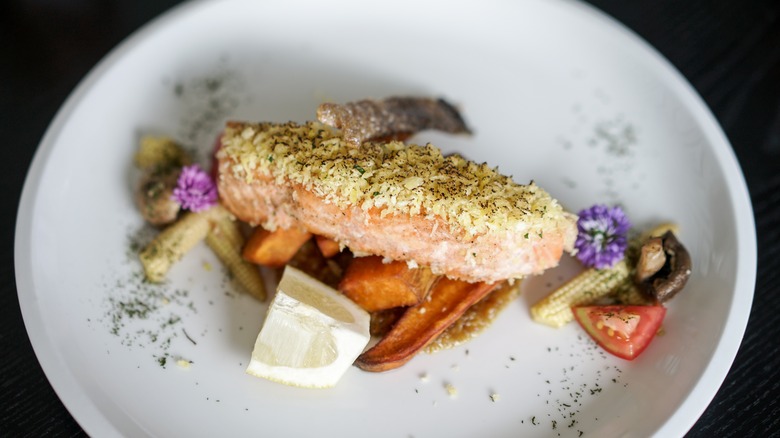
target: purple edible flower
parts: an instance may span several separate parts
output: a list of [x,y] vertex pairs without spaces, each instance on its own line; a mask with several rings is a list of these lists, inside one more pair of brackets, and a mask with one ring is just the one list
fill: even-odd
[[586,266],[601,269],[610,267],[623,258],[628,243],[627,234],[630,227],[630,223],[622,209],[618,207],[610,207],[603,205],[594,205],[593,207],[582,210],[579,214],[578,225],[578,234],[575,244],[577,258]]
[[194,212],[203,211],[213,206],[217,203],[218,197],[216,186],[207,173],[201,169],[198,165],[192,165],[183,167],[177,182],[177,186],[173,191],[172,199],[178,202],[183,209],[188,209]]

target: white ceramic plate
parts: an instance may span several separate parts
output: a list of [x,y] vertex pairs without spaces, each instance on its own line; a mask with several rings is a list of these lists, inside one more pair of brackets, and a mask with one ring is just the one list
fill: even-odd
[[[677,72],[633,34],[587,6],[564,1],[482,2],[336,2],[199,2],[182,6],[145,27],[100,63],[71,96],[46,133],[32,165],[20,205],[16,244],[16,260],[19,298],[31,341],[50,382],[76,419],[90,434],[140,436],[493,436],[671,436],[684,434],[711,401],[735,356],[747,321],[755,279],[756,247],[751,208],[745,185],[727,140],[703,104]],[[556,331],[529,321],[528,305],[564,276],[567,268],[524,282],[524,293],[485,334],[465,346],[434,355],[420,355],[400,370],[377,375],[351,369],[335,390],[301,390],[250,377],[244,371],[265,308],[248,297],[235,294],[208,249],[200,246],[172,271],[169,283],[155,290],[138,279],[139,266],[127,247],[143,224],[132,203],[132,154],[142,133],[169,134],[206,154],[226,118],[281,121],[313,119],[316,105],[325,100],[343,101],[396,94],[442,95],[459,104],[476,134],[469,139],[429,133],[416,138],[494,165],[520,182],[534,179],[574,211],[598,202],[621,203],[637,225],[674,220],[696,263],[687,291],[670,303],[663,337],[659,337],[639,359],[631,363],[602,354],[574,325]],[[458,390],[456,398],[447,394],[448,383]],[[177,365],[177,359],[193,362],[188,368]]]

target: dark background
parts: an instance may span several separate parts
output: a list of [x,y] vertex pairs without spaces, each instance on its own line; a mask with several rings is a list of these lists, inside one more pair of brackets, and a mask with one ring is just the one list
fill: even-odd
[[[690,437],[734,437],[774,435],[780,430],[780,408],[775,396],[780,393],[780,362],[778,320],[780,280],[780,92],[780,0],[653,0],[649,1],[593,0],[592,4],[605,11],[646,39],[676,66],[706,101],[731,141],[746,178],[753,203],[758,237],[758,275],[754,301],[745,337],[729,374],[708,409],[689,432]],[[63,1],[50,0],[3,1],[0,11],[0,134],[6,145],[0,148],[0,206],[0,305],[0,436],[78,436],[84,434],[53,392],[36,359],[26,333],[19,308],[14,277],[13,243],[16,212],[27,167],[49,122],[74,87],[107,52],[136,29],[179,2],[169,0]]]

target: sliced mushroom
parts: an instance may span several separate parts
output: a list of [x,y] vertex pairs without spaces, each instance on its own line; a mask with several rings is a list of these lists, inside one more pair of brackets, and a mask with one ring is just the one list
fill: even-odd
[[136,202],[139,209],[145,220],[153,225],[165,225],[175,221],[180,210],[180,206],[172,197],[173,191],[176,186],[180,169],[171,168],[164,171],[152,172],[145,174],[140,181],[136,194]]
[[637,282],[643,282],[661,270],[666,262],[666,255],[663,248],[663,242],[661,238],[651,238],[640,248],[640,255],[637,264],[635,277]]
[[[686,248],[682,245],[671,231],[667,231],[660,239],[662,244],[662,255],[658,253],[656,238],[650,239],[643,245],[637,267],[636,283],[645,294],[650,296],[661,302],[667,301],[683,289],[692,271],[692,261],[689,253]],[[664,260],[659,269],[657,267],[662,256]]]

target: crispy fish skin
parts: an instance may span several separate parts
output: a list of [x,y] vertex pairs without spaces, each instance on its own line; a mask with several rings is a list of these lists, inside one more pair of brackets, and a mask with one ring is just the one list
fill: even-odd
[[222,147],[217,155],[219,166],[218,186],[223,205],[241,220],[270,229],[299,227],[334,240],[358,254],[370,254],[430,267],[434,274],[471,282],[493,282],[536,274],[557,265],[563,252],[571,250],[577,233],[575,216],[568,213],[546,192],[534,184],[518,185],[485,164],[476,164],[456,155],[445,157],[433,145],[419,146],[394,142],[378,144],[369,142],[355,149],[335,130],[315,122],[304,124],[263,124],[229,123],[222,138]]
[[383,100],[363,100],[343,104],[329,103],[321,104],[317,110],[317,117],[320,122],[342,130],[345,139],[353,145],[358,146],[365,141],[402,135],[412,135],[417,132],[429,129],[452,133],[471,133],[458,110],[444,99],[436,99],[416,97],[391,97]]

